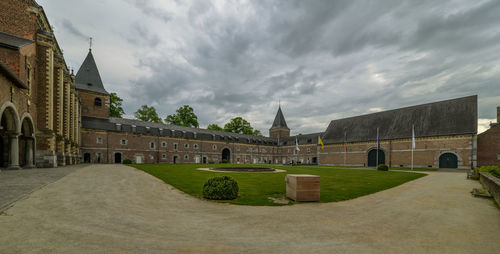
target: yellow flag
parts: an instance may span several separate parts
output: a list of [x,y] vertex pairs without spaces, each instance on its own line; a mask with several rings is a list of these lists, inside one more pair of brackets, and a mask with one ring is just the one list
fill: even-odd
[[321,150],[323,150],[324,149],[324,145],[319,135],[318,137],[318,144],[322,145],[321,146]]

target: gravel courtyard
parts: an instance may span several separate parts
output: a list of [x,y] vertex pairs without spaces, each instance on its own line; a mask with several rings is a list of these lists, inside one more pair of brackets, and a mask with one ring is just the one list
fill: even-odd
[[315,203],[276,207],[254,207],[215,203],[196,199],[175,189],[152,176],[133,168],[121,165],[92,165],[76,170],[30,194],[0,214],[0,253],[270,253],[500,253],[500,211],[492,201],[473,197],[469,193],[473,187],[479,187],[479,183],[465,179],[465,173],[431,172],[427,176],[388,190],[344,202],[319,204]]

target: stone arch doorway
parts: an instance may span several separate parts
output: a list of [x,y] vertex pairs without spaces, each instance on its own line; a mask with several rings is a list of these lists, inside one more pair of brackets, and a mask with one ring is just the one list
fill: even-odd
[[[377,165],[377,149],[373,149],[368,152],[367,160],[368,162],[368,167],[376,167]],[[378,164],[385,164],[385,152],[381,149],[379,149],[378,152]]]
[[458,168],[458,156],[452,153],[443,153],[439,158],[439,168]]
[[31,168],[35,167],[34,161],[35,149],[35,145],[34,126],[31,117],[28,115],[22,118],[24,119],[21,122],[21,134],[19,137],[19,159],[20,165],[24,168]]
[[1,162],[0,167],[11,169],[19,169],[19,138],[20,126],[18,114],[13,103],[8,102],[4,104],[0,110],[0,139],[2,139],[1,145],[2,145],[0,157],[1,157],[0,162]]
[[114,156],[114,162],[117,163],[122,163],[122,154],[120,153],[115,153]]
[[229,163],[231,162],[230,151],[228,148],[224,148],[222,151],[222,162],[225,163]]
[[83,155],[84,159],[84,163],[91,163],[91,157],[90,153],[84,153],[84,157]]

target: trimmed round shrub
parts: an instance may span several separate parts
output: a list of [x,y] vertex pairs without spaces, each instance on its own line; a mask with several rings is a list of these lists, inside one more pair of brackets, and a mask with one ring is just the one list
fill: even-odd
[[220,200],[229,200],[236,199],[238,196],[239,188],[237,182],[232,178],[228,176],[223,176],[221,177],[215,177],[211,178],[204,184],[203,189],[203,197],[207,199]]
[[129,159],[124,159],[123,162],[123,164],[132,164],[132,161]]
[[379,164],[377,168],[377,170],[384,171],[388,171],[389,168],[388,167],[386,164]]

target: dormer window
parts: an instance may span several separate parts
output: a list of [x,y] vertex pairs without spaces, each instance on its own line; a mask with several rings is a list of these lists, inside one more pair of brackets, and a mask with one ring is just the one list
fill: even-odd
[[95,98],[94,105],[99,107],[102,106],[102,100],[99,98]]

